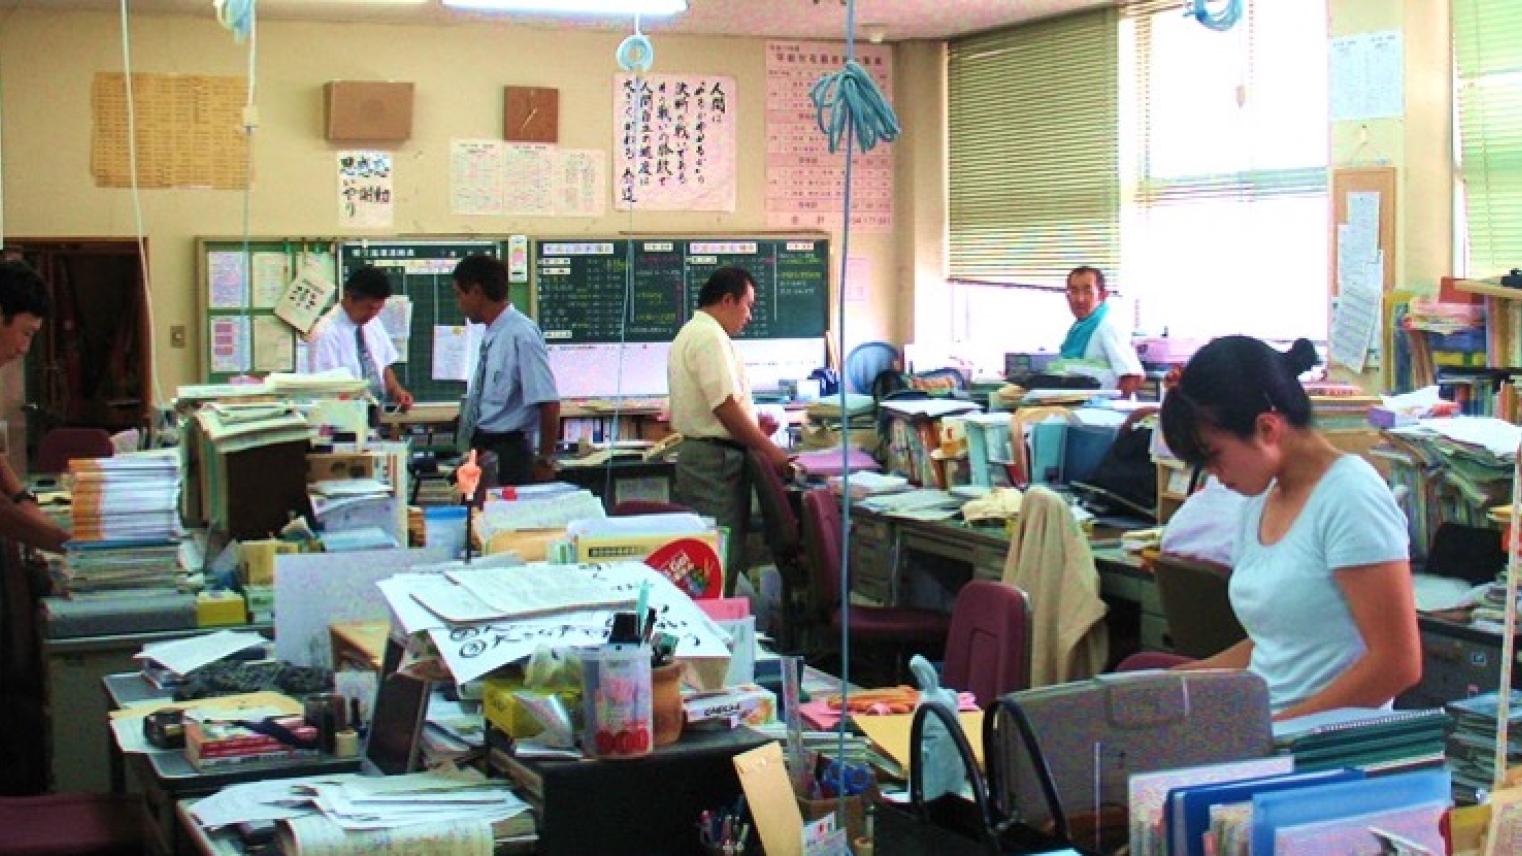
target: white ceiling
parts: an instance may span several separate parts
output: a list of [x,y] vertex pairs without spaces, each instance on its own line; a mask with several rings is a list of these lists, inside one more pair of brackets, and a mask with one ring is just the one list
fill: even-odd
[[[856,13],[859,36],[865,26],[881,27],[887,40],[941,38],[1083,9],[1113,4],[1114,0],[858,0]],[[790,38],[842,38],[845,25],[845,0],[689,0],[689,11],[669,19],[649,19],[644,22],[645,31]],[[436,0],[413,5],[349,0],[257,0],[260,19],[290,19],[447,24],[469,24],[487,20],[555,27],[568,25],[628,29],[629,19],[578,20],[462,12],[445,8]],[[212,0],[127,0],[131,13],[214,16]],[[120,0],[9,0],[12,8],[118,10]]]

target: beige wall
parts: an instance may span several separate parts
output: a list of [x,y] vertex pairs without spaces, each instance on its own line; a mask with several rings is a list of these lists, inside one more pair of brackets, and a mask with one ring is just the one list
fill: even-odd
[[[612,138],[611,84],[619,33],[474,24],[465,26],[346,25],[265,20],[258,29],[258,102],[261,124],[256,134],[251,234],[271,236],[338,236],[333,145],[322,139],[322,83],[332,79],[391,79],[416,83],[413,137],[396,150],[396,234],[608,234],[626,230],[717,233],[765,229],[764,39],[656,36],[656,72],[698,71],[734,75],[739,89],[739,181],[735,213],[615,213],[596,219],[455,216],[448,211],[448,147],[450,138],[500,136],[503,85],[553,86],[560,90],[560,142],[567,147],[609,149]],[[93,74],[123,67],[116,15],[19,10],[9,13],[0,29],[5,229],[15,237],[130,236],[136,233],[129,191],[95,188],[89,169],[91,126],[89,95]],[[155,349],[160,383],[169,388],[198,379],[194,237],[241,233],[243,193],[237,191],[151,190],[142,193],[152,264]],[[212,20],[209,5],[205,17],[135,15],[131,24],[134,71],[241,76],[246,70],[246,51]],[[853,234],[851,254],[869,257],[873,273],[868,301],[850,303],[849,341],[898,337],[896,236]],[[169,348],[169,329],[188,324],[193,338],[186,349]]]

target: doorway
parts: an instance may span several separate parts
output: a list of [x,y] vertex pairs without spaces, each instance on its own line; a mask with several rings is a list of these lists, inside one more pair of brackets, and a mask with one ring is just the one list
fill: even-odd
[[151,350],[139,244],[129,240],[11,240],[6,241],[6,257],[18,256],[36,269],[48,286],[51,308],[25,362],[26,458],[32,460],[42,435],[57,427],[95,427],[114,432],[148,425],[152,390],[150,378]]

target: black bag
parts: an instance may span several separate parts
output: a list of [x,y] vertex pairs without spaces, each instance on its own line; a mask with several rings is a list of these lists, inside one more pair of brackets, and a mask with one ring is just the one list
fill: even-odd
[[1060,374],[1044,372],[1033,372],[1008,378],[1009,382],[1028,390],[1035,389],[1099,389],[1101,385],[1098,379],[1087,375],[1075,374]]
[[1157,470],[1150,451],[1152,436],[1152,428],[1131,426],[1121,429],[1107,452],[1087,479],[1073,484],[1073,488],[1083,496],[1086,505],[1101,506],[1095,510],[1101,513],[1136,513],[1154,517],[1157,503]]

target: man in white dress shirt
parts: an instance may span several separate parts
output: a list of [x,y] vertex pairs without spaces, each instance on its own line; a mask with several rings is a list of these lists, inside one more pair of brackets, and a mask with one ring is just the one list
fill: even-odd
[[1082,373],[1096,376],[1102,388],[1119,390],[1128,397],[1144,382],[1144,371],[1130,338],[1131,332],[1119,313],[1111,312],[1107,302],[1108,292],[1103,272],[1091,266],[1081,266],[1070,271],[1066,284],[1066,297],[1075,319],[1061,346],[1061,358],[1076,362],[1075,368],[1086,365],[1093,369]]
[[340,303],[325,318],[313,335],[309,360],[311,372],[318,372],[339,368],[347,369],[353,377],[365,379],[376,401],[395,404],[405,411],[413,405],[413,396],[400,384],[391,366],[398,361],[399,355],[379,316],[391,294],[391,285],[385,273],[375,266],[367,265],[354,271],[345,282]]

